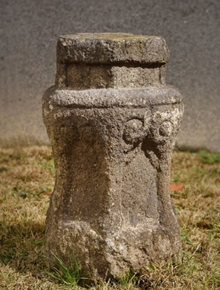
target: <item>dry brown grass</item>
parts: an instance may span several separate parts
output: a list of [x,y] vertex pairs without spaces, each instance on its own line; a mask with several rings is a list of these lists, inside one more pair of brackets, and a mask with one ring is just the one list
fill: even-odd
[[[54,170],[51,149],[47,147],[30,147],[32,148],[0,149],[0,289],[74,289],[70,287],[55,282],[44,271],[48,271],[43,254],[43,249],[45,228],[44,224],[46,211],[49,204],[49,198],[48,193],[52,191],[54,183]],[[220,289],[220,163],[214,161],[209,164],[203,164],[198,153],[187,153],[175,152],[173,156],[172,173],[171,182],[185,185],[185,189],[172,192],[172,197],[179,216],[182,231],[183,249],[183,265],[168,264],[160,265],[148,265],[139,279],[139,287],[146,289],[186,289],[205,290]],[[100,283],[93,287],[100,290],[121,289],[137,289],[138,285],[134,286],[131,279],[126,279],[120,283]]]

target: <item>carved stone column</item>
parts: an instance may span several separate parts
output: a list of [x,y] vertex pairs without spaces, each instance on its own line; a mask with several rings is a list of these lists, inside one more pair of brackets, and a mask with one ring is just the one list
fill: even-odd
[[172,151],[183,113],[182,97],[176,89],[165,84],[165,76],[166,64],[169,59],[169,52],[165,40],[159,37],[124,34],[78,34],[59,37],[57,48],[57,68],[56,85],[47,90],[43,98],[43,117],[52,146],[56,169],[56,183],[51,199],[46,222],[46,252],[50,256],[53,251],[66,263],[74,252],[86,273],[89,271],[93,276],[103,278],[122,275],[129,270],[137,272],[150,261],[155,262],[172,258],[181,259],[181,241],[179,224],[171,201],[169,189],[170,179],[170,164]]

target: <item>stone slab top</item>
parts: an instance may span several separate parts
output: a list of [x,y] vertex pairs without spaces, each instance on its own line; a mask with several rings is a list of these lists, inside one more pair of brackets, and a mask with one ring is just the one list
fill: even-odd
[[136,35],[125,33],[82,33],[78,34],[72,34],[60,36],[58,39],[57,48],[57,59],[58,63],[76,63],[99,64],[117,64],[121,65],[126,64],[134,65],[159,64],[166,64],[169,60],[169,50],[165,41],[162,37],[154,36]]

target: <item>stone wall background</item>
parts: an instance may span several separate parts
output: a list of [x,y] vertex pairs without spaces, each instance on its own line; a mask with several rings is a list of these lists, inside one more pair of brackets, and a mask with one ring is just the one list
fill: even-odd
[[178,138],[177,146],[194,149],[207,148],[213,151],[220,152],[220,97],[220,52],[220,0],[94,0],[4,0],[0,0],[0,146],[8,146],[38,144],[47,144],[48,140],[42,120],[41,105],[42,94],[48,87],[54,84],[56,65],[56,44],[58,36],[63,34],[85,32],[126,32],[130,33],[161,36],[165,38],[171,51],[171,59],[168,66],[167,83],[173,85],[179,89],[184,97],[185,107],[185,113],[183,123]]

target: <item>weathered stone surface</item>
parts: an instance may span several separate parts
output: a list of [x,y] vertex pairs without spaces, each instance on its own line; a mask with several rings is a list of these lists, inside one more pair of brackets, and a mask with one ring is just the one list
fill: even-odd
[[[181,259],[181,244],[179,224],[172,204],[169,191],[171,154],[182,117],[183,109],[181,94],[172,87],[166,86],[160,77],[153,83],[148,79],[154,79],[158,68],[164,66],[164,59],[159,56],[164,53],[163,48],[147,52],[155,57],[147,74],[135,73],[134,66],[130,65],[131,53],[123,55],[115,54],[113,59],[122,62],[120,74],[119,83],[102,88],[99,81],[91,81],[91,77],[82,80],[83,76],[71,75],[72,82],[67,82],[68,69],[61,71],[58,64],[57,79],[64,78],[62,82],[47,90],[43,99],[43,117],[52,146],[56,169],[56,184],[51,199],[46,222],[46,243],[45,248],[47,255],[51,256],[51,250],[67,262],[73,251],[85,270],[98,277],[120,276],[129,270],[137,272],[150,261],[155,262],[172,258]],[[102,63],[106,60],[106,65],[91,64],[96,57],[96,45],[92,46],[91,43],[99,43],[99,52],[106,53],[102,35],[89,37],[88,51],[92,54],[81,54],[76,62],[83,62],[82,67],[78,65],[79,71],[85,69],[86,58],[91,67],[90,76],[103,76],[109,67],[109,55],[100,57]],[[77,56],[79,36],[65,36],[72,41],[65,46],[70,46],[67,58],[62,54],[64,60],[63,67],[67,68]],[[136,81],[129,85],[120,85],[127,77]],[[80,37],[80,48],[87,43],[87,36]],[[155,37],[145,38],[141,36],[140,41],[149,39],[153,42],[160,38]],[[144,55],[147,68],[152,56]],[[112,79],[117,78],[118,69],[112,71]],[[124,36],[116,35],[114,39],[122,41]],[[58,45],[58,63],[60,60],[59,51],[60,39]],[[139,43],[138,36],[134,36],[135,43]],[[132,35],[128,39],[132,44]],[[165,41],[159,40],[164,45]],[[74,86],[77,82],[79,87]]]
[[164,39],[160,37],[139,35],[135,35],[126,33],[103,33],[99,34],[81,33],[83,34],[66,35],[62,36],[58,39],[57,50],[57,58],[58,62],[65,62],[98,64],[117,63],[130,63],[134,62],[139,63],[167,63],[169,59],[169,51]]
[[156,85],[165,81],[165,65],[169,60],[169,51],[164,39],[160,37],[144,36],[140,35],[113,33],[115,34],[102,33],[104,34],[89,34],[86,33],[82,34],[61,36],[58,40],[57,49],[57,72],[56,83],[58,87],[70,87],[74,89],[103,88],[131,88],[146,87],[146,85]]

